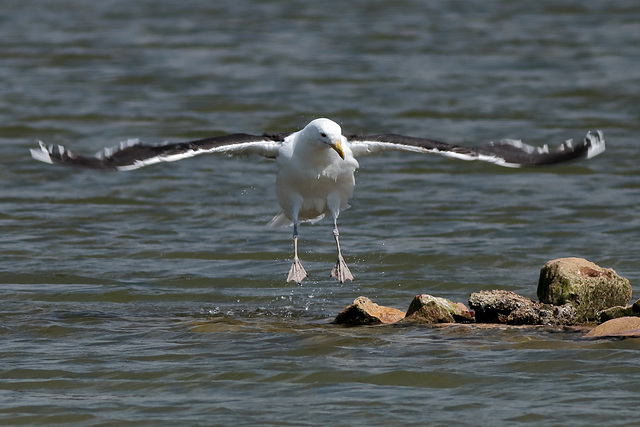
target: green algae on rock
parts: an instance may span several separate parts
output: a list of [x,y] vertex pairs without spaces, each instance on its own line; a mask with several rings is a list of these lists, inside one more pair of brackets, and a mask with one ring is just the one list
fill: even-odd
[[577,321],[582,322],[593,321],[597,319],[598,312],[616,306],[625,306],[630,302],[632,291],[631,286],[628,280],[620,276],[612,269],[606,269],[582,258],[561,258],[547,262],[541,270],[537,291],[540,302],[560,306],[570,302],[575,308]]
[[404,322],[429,323],[442,323],[471,322],[474,320],[473,315],[464,304],[458,303],[454,303],[447,299],[426,294],[422,294],[416,296],[412,301],[407,311]]

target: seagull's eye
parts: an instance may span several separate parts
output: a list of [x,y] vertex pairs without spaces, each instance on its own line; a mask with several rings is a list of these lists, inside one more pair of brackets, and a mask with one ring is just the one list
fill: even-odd
[[319,134],[321,135],[321,137],[325,138],[328,136],[326,135],[328,134],[324,133]]

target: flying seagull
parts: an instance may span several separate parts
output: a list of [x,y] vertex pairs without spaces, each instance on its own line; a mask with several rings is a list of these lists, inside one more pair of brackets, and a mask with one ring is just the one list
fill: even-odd
[[569,139],[554,149],[547,146],[533,147],[518,140],[506,139],[483,146],[458,146],[423,138],[389,134],[343,136],[341,128],[335,121],[319,117],[297,132],[254,135],[238,133],[185,142],[149,145],[133,140],[122,142],[119,146],[105,149],[91,157],[79,155],[61,146],[47,146],[39,140],[39,148],[31,150],[32,158],[43,162],[94,169],[126,171],[161,162],[171,162],[206,153],[218,153],[230,155],[257,154],[275,160],[277,165],[276,194],[282,211],[271,220],[270,225],[293,224],[294,258],[286,280],[300,283],[307,275],[298,256],[298,226],[300,221],[321,219],[327,213],[333,218],[333,231],[337,252],[337,261],[330,274],[342,283],[354,279],[341,253],[337,222],[340,211],[346,208],[355,186],[354,172],[360,166],[355,158],[390,151],[404,151],[420,153],[433,153],[464,160],[480,160],[508,167],[538,166],[559,163],[577,159],[594,157],[606,150],[602,131],[589,132],[581,143],[574,144]]

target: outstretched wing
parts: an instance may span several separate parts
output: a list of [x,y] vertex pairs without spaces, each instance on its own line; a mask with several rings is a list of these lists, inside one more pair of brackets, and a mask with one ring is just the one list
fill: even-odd
[[508,167],[537,166],[564,162],[576,159],[593,157],[605,151],[605,140],[601,131],[589,132],[581,143],[574,144],[572,140],[568,140],[551,150],[547,145],[536,147],[526,144],[519,140],[505,139],[488,145],[475,147],[453,145],[429,139],[390,134],[363,136],[352,135],[349,140],[354,156],[364,156],[386,151],[405,151],[440,154],[446,156],[466,160],[479,160],[489,162]]
[[31,150],[31,154],[34,159],[48,163],[75,166],[94,169],[115,170],[130,170],[161,162],[171,162],[206,153],[219,153],[232,155],[257,154],[270,158],[278,157],[279,149],[288,133],[282,134],[266,134],[259,136],[244,134],[233,134],[185,142],[172,143],[161,145],[153,145],[143,144],[136,140],[130,140],[120,143],[117,147],[106,148],[93,156],[84,156],[68,150],[62,146],[46,145],[39,140],[40,148]]

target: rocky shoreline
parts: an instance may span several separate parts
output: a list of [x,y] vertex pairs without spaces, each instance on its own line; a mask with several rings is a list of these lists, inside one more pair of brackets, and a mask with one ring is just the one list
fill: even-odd
[[601,267],[582,258],[560,258],[549,262],[542,267],[537,288],[538,301],[504,290],[472,292],[466,304],[426,294],[417,295],[411,302],[406,311],[379,305],[364,296],[359,297],[336,316],[334,323],[344,325],[409,324],[454,325],[465,324],[486,327],[522,326],[567,327],[588,331],[584,337],[625,337],[640,336],[640,299],[630,306],[632,290],[629,280],[618,275],[613,269]]

